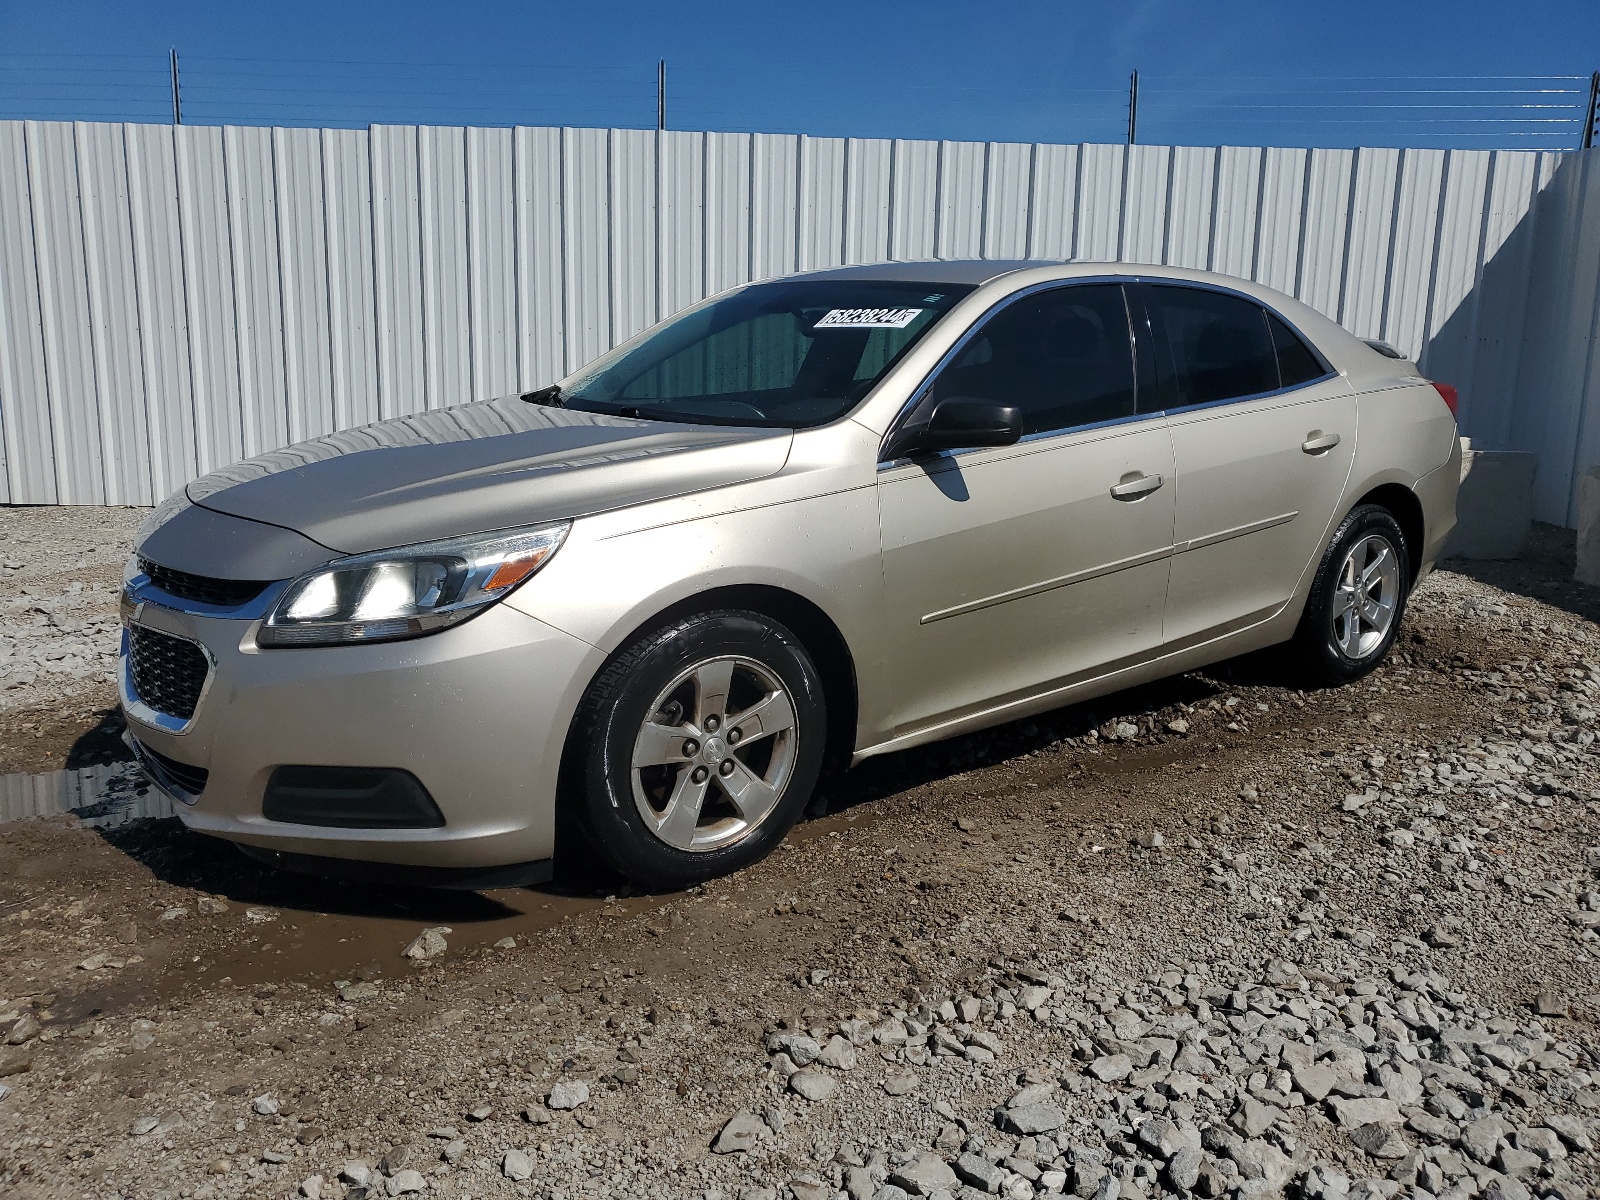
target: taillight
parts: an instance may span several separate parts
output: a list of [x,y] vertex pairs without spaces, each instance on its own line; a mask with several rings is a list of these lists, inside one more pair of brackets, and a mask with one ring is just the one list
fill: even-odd
[[1457,388],[1452,385],[1438,382],[1432,382],[1432,386],[1437,390],[1453,417],[1458,417],[1458,408],[1459,400]]

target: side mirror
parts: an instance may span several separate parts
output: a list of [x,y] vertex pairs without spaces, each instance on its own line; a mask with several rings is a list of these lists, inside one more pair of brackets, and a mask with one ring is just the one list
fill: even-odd
[[937,402],[924,420],[911,422],[899,430],[885,447],[882,458],[887,461],[918,454],[983,446],[1001,446],[1015,444],[1022,435],[1021,413],[1017,407],[988,400],[963,397],[951,397]]

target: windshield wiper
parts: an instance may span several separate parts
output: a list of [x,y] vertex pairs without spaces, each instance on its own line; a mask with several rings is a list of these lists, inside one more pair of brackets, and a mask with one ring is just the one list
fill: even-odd
[[560,408],[566,405],[559,385],[551,385],[544,388],[522,394],[520,398],[525,402]]

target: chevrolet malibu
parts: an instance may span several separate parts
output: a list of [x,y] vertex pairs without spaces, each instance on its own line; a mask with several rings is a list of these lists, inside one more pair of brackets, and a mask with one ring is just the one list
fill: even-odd
[[1431,568],[1452,525],[1460,463],[1452,389],[1288,297],[1245,281],[1180,269],[979,261],[847,267],[743,286],[685,310],[542,391],[412,415],[300,444],[200,478],[153,513],[126,574],[120,690],[133,752],[188,825],[287,869],[453,886],[498,886],[548,877],[561,833],[647,888],[670,889],[741,867],[769,852],[799,817],[824,769],[989,726],[1280,644],[1307,682],[1337,684],[1373,670],[1393,645],[1409,591]]

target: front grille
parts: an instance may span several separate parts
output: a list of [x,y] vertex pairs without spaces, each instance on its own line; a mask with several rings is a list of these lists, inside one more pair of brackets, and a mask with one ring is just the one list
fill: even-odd
[[142,742],[138,742],[138,755],[166,776],[168,781],[190,795],[198,796],[203,792],[208,780],[208,771],[204,768],[194,766],[180,762],[153,750]]
[[129,628],[129,667],[133,690],[138,699],[156,711],[186,721],[193,716],[209,672],[209,663],[205,654],[196,643],[135,624]]
[[140,556],[139,567],[155,586],[174,598],[223,607],[237,607],[255,598],[268,586],[268,581],[233,580],[196,575],[166,567]]

